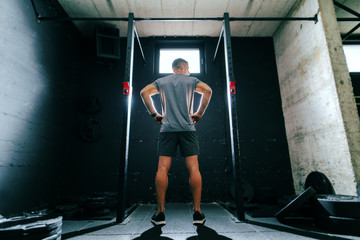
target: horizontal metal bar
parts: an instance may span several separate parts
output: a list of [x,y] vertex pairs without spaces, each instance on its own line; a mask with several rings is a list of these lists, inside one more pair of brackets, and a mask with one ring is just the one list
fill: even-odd
[[[41,16],[38,12],[36,8],[35,4],[33,0],[31,0],[32,6],[38,21],[127,21],[130,19],[126,17],[122,18],[116,17],[100,17],[102,18],[96,17],[51,17]],[[304,18],[298,17],[292,17],[294,18],[287,17],[283,18],[279,17],[278,18],[274,17],[233,17],[229,17],[229,21],[315,21],[315,23],[318,21],[317,14],[313,17],[307,17],[309,18],[303,17]],[[222,17],[215,18],[134,18],[135,21],[222,21],[225,19]],[[360,21],[360,18],[337,18],[337,21]],[[334,4],[346,8],[346,7],[335,1],[334,0]],[[349,11],[353,11],[352,13],[358,16],[358,13],[350,9]]]
[[[46,17],[38,16],[38,20],[43,21],[47,20],[68,21],[128,21],[128,18],[107,17]],[[134,18],[134,20],[139,22],[142,21],[223,21],[223,18]]]
[[[50,21],[48,20],[57,21],[128,21],[128,18],[106,17],[48,17],[38,16],[38,21]],[[293,18],[287,17],[281,18],[283,17],[237,17],[229,18],[229,21],[317,21],[317,16],[313,17],[295,17]],[[145,21],[223,21],[224,19],[222,16],[217,18],[134,18],[134,20],[138,22]]]
[[[230,16],[229,21],[313,21],[318,20],[314,17],[307,18],[297,17],[292,18],[288,17],[231,17]],[[224,19],[225,18],[219,17],[217,18],[135,18],[135,21],[223,21]]]
[[[98,18],[100,17],[47,17],[39,16],[36,18],[40,21],[128,21],[128,18],[104,17]],[[317,17],[303,18],[298,17],[292,18],[286,18],[288,17],[282,18],[263,17],[253,18],[229,18],[230,21],[313,21],[317,22]],[[134,18],[134,20],[139,22],[142,21],[223,21],[223,18]],[[360,18],[337,18],[337,21],[349,21],[356,22],[360,21]]]
[[317,21],[317,17],[316,16],[314,17],[235,17],[229,18],[229,21]]
[[221,17],[217,17],[219,18],[136,18],[133,20],[138,21],[223,21],[223,18]]
[[126,18],[122,18],[104,17],[99,18],[97,17],[46,17],[38,16],[38,20],[41,21],[127,21],[130,19]]
[[350,38],[343,40],[343,44],[348,44],[346,45],[355,44],[360,44],[360,40],[352,39],[348,39]]
[[338,23],[339,22],[342,21],[349,22],[347,21],[354,22],[359,22],[360,20],[360,18],[337,18]]

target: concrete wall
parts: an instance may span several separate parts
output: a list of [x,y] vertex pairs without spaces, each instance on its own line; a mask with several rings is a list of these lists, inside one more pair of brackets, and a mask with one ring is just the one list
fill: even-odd
[[360,141],[359,132],[360,128],[350,79],[342,49],[342,45],[332,0],[301,0],[292,10],[290,17],[301,17],[319,15],[319,20],[316,24],[312,22],[284,22],[274,35],[274,41],[284,116],[295,189],[298,194],[304,190],[304,183],[307,176],[311,171],[319,171],[324,173],[331,181],[337,194],[343,194],[356,195],[356,187],[359,183]]
[[[77,92],[76,82],[79,76],[77,69],[81,63],[78,58],[80,45],[78,31],[69,23],[37,22],[30,1],[12,0],[1,2],[0,11],[0,126],[0,214],[4,215],[20,213],[56,201],[57,195],[62,193],[71,184],[66,184],[65,172],[66,167],[69,163],[71,153],[70,148],[77,132],[73,128],[73,120],[76,110],[73,103]],[[57,10],[56,5],[52,5],[47,1],[37,1],[39,10],[44,14],[59,16],[62,12]]]

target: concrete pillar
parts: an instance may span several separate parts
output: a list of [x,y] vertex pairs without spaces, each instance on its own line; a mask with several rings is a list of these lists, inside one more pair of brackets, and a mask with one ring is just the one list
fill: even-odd
[[284,22],[274,34],[274,41],[284,116],[295,189],[296,193],[303,192],[305,180],[309,173],[313,171],[323,172],[331,181],[337,194],[357,195],[356,187],[360,185],[360,125],[353,93],[351,82],[342,47],[342,43],[332,0],[301,0],[293,7],[289,17],[306,17],[313,16],[318,12],[319,20],[316,24],[312,22]]

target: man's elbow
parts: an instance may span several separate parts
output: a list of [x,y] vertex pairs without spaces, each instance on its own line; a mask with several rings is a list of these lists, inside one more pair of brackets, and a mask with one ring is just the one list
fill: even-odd
[[145,96],[147,91],[144,89],[143,88],[140,92],[140,96],[143,97]]
[[213,95],[212,94],[212,90],[209,86],[208,88],[204,89],[204,93],[202,94],[205,94],[209,96]]

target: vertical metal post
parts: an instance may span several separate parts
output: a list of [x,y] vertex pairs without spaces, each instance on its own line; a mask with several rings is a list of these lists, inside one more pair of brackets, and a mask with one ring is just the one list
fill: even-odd
[[236,98],[234,85],[235,83],[235,79],[233,67],[231,40],[230,30],[229,15],[228,13],[224,13],[224,45],[225,57],[226,79],[227,92],[228,106],[229,119],[230,129],[231,151],[233,170],[234,185],[236,206],[236,211],[237,217],[241,220],[245,220],[243,201],[243,196],[240,184],[240,150],[239,141],[238,122],[237,115]]
[[124,89],[123,94],[124,92],[123,100],[124,98],[124,108],[122,126],[121,151],[121,156],[119,170],[119,185],[118,200],[117,217],[116,221],[121,222],[125,219],[126,203],[126,191],[127,179],[128,161],[129,147],[130,125],[131,110],[132,90],[133,69],[134,35],[134,14],[129,12],[128,29],[127,38],[126,61],[124,80],[123,82],[124,86],[129,86],[128,89]]

